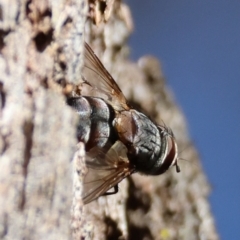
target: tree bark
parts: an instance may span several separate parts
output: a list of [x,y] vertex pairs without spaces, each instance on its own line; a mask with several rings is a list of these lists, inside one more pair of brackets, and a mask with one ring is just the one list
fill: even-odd
[[[84,0],[62,1],[64,0],[40,1],[36,0],[26,1],[14,0],[10,2],[2,0],[0,4],[0,52],[0,67],[1,71],[0,84],[1,101],[0,138],[1,159],[0,164],[0,239],[167,239],[218,239],[208,201],[209,185],[201,167],[198,154],[187,133],[186,121],[164,81],[158,60],[149,56],[141,58],[136,64],[128,60],[129,49],[125,43],[132,30],[131,14],[127,6],[119,1],[91,1],[91,19],[85,24],[88,7]],[[132,105],[141,109],[159,123],[163,121],[172,128],[181,150],[187,146],[181,156],[191,162],[180,161],[181,173],[175,173],[174,168],[161,176],[153,177],[136,174],[120,183],[120,192],[113,196],[103,197],[83,207],[81,199],[82,179],[85,171],[84,160],[84,146],[76,143],[75,136],[77,118],[75,114],[65,103],[65,92],[71,90],[71,84],[78,84],[81,69],[84,26],[86,39],[111,73]],[[95,7],[104,2],[106,9]],[[98,26],[92,23],[93,18]]]
[[64,81],[75,84],[78,80],[81,66],[80,60],[83,38],[83,30],[87,6],[85,2],[76,0],[69,2],[57,0],[53,1],[41,1],[37,0],[27,1],[14,0],[10,1],[2,0],[0,4],[1,22],[1,47],[0,64],[1,78],[1,110],[0,133],[0,146],[1,156],[0,167],[1,171],[0,178],[0,239],[72,239],[72,234],[70,228],[70,213],[73,195],[72,190],[72,165],[71,160],[76,150],[75,129],[76,119],[75,114],[65,103],[65,97],[58,83]]

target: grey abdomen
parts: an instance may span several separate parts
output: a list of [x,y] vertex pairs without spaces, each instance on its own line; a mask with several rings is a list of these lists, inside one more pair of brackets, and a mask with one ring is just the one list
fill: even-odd
[[78,140],[85,143],[87,151],[93,147],[96,146],[100,147],[104,147],[108,142],[112,143],[116,141],[116,135],[113,127],[112,122],[115,116],[114,109],[103,100],[99,98],[89,97],[77,97],[75,98],[71,98],[67,100],[67,103],[74,108],[75,108],[80,118],[77,131],[77,136]]

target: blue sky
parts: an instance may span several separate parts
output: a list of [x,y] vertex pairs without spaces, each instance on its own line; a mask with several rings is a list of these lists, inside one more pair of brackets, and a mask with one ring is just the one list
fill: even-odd
[[159,58],[162,62],[164,74],[188,120],[189,132],[199,151],[202,161],[202,165],[212,187],[212,192],[210,196],[210,200],[212,211],[215,217],[218,231],[222,240],[240,240],[240,234],[240,106],[240,0],[223,1],[195,0],[190,1],[184,0],[177,1],[161,0],[150,0],[146,1],[128,0],[133,16],[135,28],[129,42],[132,49],[132,58],[136,60],[143,55],[150,54]]

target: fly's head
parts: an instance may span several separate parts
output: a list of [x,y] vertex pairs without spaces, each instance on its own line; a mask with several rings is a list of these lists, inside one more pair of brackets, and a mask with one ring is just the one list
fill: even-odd
[[171,166],[175,166],[177,172],[180,172],[180,169],[178,165],[178,147],[173,133],[171,129],[165,126],[158,126],[159,132],[160,132],[161,142],[161,149],[160,154],[158,158],[152,168],[152,175],[158,175],[163,173],[168,170]]

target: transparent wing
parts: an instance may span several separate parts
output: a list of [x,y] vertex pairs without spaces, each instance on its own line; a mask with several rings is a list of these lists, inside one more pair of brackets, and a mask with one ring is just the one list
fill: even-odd
[[[82,89],[86,88],[88,96],[100,97],[104,99],[108,102],[117,110],[124,110],[122,109],[128,110],[129,108],[125,97],[116,82],[105,68],[101,62],[87,43],[85,43],[85,49],[84,53],[85,59],[82,74],[84,88]],[[84,92],[81,94],[84,95]]]
[[118,140],[106,153],[103,148],[96,147],[91,149],[87,154],[86,159],[86,164],[88,171],[84,179],[83,195],[82,197],[85,204],[89,203],[105,193],[117,184],[126,177],[132,174],[134,171],[133,167],[131,167],[129,161],[127,157],[127,148]]

